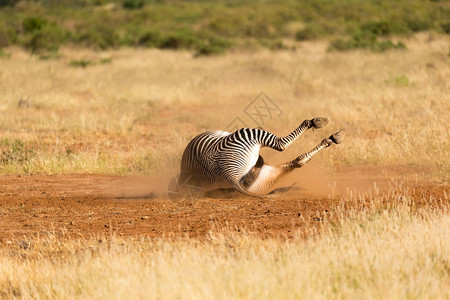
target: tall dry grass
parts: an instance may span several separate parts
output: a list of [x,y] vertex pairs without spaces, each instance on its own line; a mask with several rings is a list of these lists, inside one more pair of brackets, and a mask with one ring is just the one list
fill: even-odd
[[[249,232],[243,234],[228,230],[214,231],[204,240],[168,237],[159,239],[106,237],[81,239],[61,239],[55,235],[43,236],[5,244],[0,247],[0,298],[42,299],[125,299],[343,299],[449,299],[450,265],[450,219],[447,205],[418,210],[412,208],[410,191],[398,188],[387,195],[373,197],[371,206],[367,207],[356,205],[350,210],[337,207],[334,213],[343,215],[336,221],[324,220],[320,233],[312,231],[306,240],[299,237],[292,240],[272,239],[263,240]],[[382,201],[389,201],[393,206],[383,209]],[[355,201],[350,196],[342,201]]]
[[[0,58],[0,136],[2,151],[10,152],[10,144],[19,139],[24,145],[15,152],[20,159],[1,159],[0,173],[74,173],[157,174],[176,171],[181,154],[190,137],[205,130],[225,128],[235,117],[240,117],[248,127],[259,126],[242,111],[262,91],[272,98],[284,113],[280,116],[265,120],[264,128],[283,136],[305,119],[317,116],[328,116],[331,121],[327,128],[308,134],[284,153],[268,159],[278,162],[295,157],[338,129],[345,129],[348,133],[346,142],[318,156],[317,160],[331,166],[370,164],[416,165],[427,166],[435,179],[448,182],[449,159],[450,155],[448,116],[450,112],[448,37],[428,33],[414,36],[404,41],[409,49],[405,51],[391,51],[381,54],[358,51],[346,53],[326,52],[327,42],[298,43],[295,51],[230,53],[222,56],[193,58],[191,53],[136,49],[101,52],[95,52],[79,49],[62,49],[60,58],[41,60],[18,49],[6,49],[12,56]],[[78,60],[92,61],[85,69],[69,63]]]

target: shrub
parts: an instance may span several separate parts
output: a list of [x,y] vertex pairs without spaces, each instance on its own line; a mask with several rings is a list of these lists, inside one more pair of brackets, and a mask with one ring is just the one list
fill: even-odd
[[23,28],[25,33],[30,33],[41,30],[43,28],[48,24],[48,21],[47,20],[43,18],[38,16],[39,17],[26,17],[22,22]]
[[102,64],[108,64],[112,63],[112,58],[102,58],[104,59],[100,59],[99,63]]
[[13,44],[17,42],[17,34],[15,30],[13,30],[12,26],[8,26],[1,23],[0,24],[0,48],[2,47],[6,47]]
[[84,68],[92,64],[92,61],[88,60],[84,60],[82,59],[80,60],[73,60],[69,62],[71,63],[69,63],[71,66]]
[[329,46],[328,51],[345,51],[357,49],[366,49],[371,50],[375,52],[383,52],[390,49],[406,49],[406,45],[404,43],[400,42],[395,43],[390,40],[379,40],[376,35],[369,32],[361,32],[354,35],[346,40],[340,38],[332,40]]
[[450,34],[450,22],[445,22],[447,23],[443,23],[442,22],[441,27],[444,33],[445,32],[446,34]]
[[137,45],[141,46],[152,47],[159,47],[162,43],[162,35],[159,31],[153,30],[147,30],[139,36],[138,40]]
[[33,53],[57,52],[60,45],[66,42],[68,34],[68,32],[57,24],[55,23],[51,23],[45,19],[40,17],[26,17],[22,22],[23,29],[25,33],[22,41],[23,45]]
[[8,6],[13,6],[18,2],[20,1],[18,0],[0,0],[0,8]]
[[[294,37],[300,41],[316,39],[325,36],[348,34],[349,39],[336,41],[337,47],[346,48],[367,43],[381,49],[392,47],[389,42],[381,42],[376,38],[432,29],[448,33],[450,32],[448,13],[443,4],[430,1],[329,1],[253,1],[245,0],[233,1],[219,0],[213,4],[203,0],[180,1],[147,0],[23,0],[16,4],[17,0],[0,0],[0,48],[14,44],[25,45],[33,51],[44,48],[57,49],[58,45],[67,41],[101,49],[116,47],[123,45],[196,50],[200,53],[213,53],[226,47],[217,45],[203,36],[205,32],[228,41],[235,39],[250,47],[263,43],[270,48],[282,47],[281,39],[292,37],[292,30],[300,23],[307,24],[304,28],[295,32]],[[375,42],[368,38],[359,39],[362,34],[375,35]],[[108,3],[112,4],[105,7],[94,7]],[[57,26],[63,34],[55,33]],[[401,43],[392,45],[401,47]],[[111,9],[120,7],[124,9]]]
[[144,5],[144,0],[124,0],[122,3],[122,7],[126,9],[139,9],[143,7]]
[[211,55],[215,54],[219,54],[223,53],[231,46],[231,42],[225,39],[216,37],[209,37],[206,41],[197,45],[195,56]]
[[95,22],[89,24],[83,28],[79,29],[79,32],[75,40],[82,43],[82,44],[96,48],[102,49],[114,48],[118,46],[120,41],[119,36],[115,31],[113,27],[108,25],[108,22]]
[[26,48],[31,50],[32,53],[57,52],[59,48],[59,46],[65,42],[65,35],[63,31],[59,28],[55,27],[50,27],[43,30],[40,30],[32,34],[28,40],[24,44]]
[[376,36],[384,36],[389,35],[392,31],[391,24],[387,21],[373,21],[362,24],[360,27],[362,32],[368,32]]
[[324,34],[323,30],[317,26],[313,25],[308,25],[302,29],[296,32],[295,37],[296,40],[298,41],[313,40],[318,38]]
[[271,50],[284,50],[289,48],[284,44],[284,42],[282,40],[278,39],[274,41],[272,41],[268,44],[268,48]]
[[160,41],[159,47],[165,49],[193,49],[202,44],[197,36],[190,30],[184,29],[182,30],[178,30],[162,36]]
[[405,22],[410,30],[414,32],[424,31],[432,28],[433,26],[431,21],[422,17],[418,17],[410,16],[406,18],[405,17]]
[[377,52],[383,52],[390,49],[398,49],[402,50],[406,49],[406,45],[402,42],[398,41],[400,42],[395,43],[390,40],[383,40],[379,41],[377,40],[372,46],[371,44],[370,50]]

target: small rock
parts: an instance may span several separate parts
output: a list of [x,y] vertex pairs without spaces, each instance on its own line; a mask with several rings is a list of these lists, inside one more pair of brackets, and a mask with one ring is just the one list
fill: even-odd
[[30,248],[31,243],[28,241],[23,240],[19,242],[19,247],[22,249],[26,249]]

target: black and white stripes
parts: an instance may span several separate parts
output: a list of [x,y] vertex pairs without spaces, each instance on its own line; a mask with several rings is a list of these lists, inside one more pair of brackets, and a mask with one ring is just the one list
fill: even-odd
[[196,136],[187,146],[182,156],[180,182],[190,181],[195,183],[204,190],[210,190],[220,188],[234,188],[246,194],[254,196],[259,196],[282,175],[287,173],[300,166],[298,161],[302,160],[302,165],[321,149],[333,143],[331,139],[326,139],[310,153],[305,154],[292,161],[278,166],[269,166],[265,164],[259,153],[261,147],[269,147],[278,151],[283,151],[291,144],[305,131],[310,128],[320,128],[326,125],[328,121],[326,118],[317,118],[310,120],[306,120],[291,133],[283,138],[261,129],[242,128],[232,133],[221,131],[209,131]]

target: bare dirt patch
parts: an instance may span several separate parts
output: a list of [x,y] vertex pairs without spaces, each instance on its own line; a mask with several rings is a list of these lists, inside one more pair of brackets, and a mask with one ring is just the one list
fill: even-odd
[[[99,175],[0,176],[0,241],[16,240],[31,236],[44,235],[49,233],[73,237],[102,236],[113,234],[121,236],[147,236],[151,237],[174,236],[205,237],[211,230],[225,228],[240,231],[244,230],[257,233],[264,237],[288,237],[305,234],[319,228],[324,219],[340,218],[332,212],[339,206],[347,208],[361,209],[370,205],[373,198],[391,192],[394,186],[407,185],[410,189],[414,208],[449,204],[450,187],[446,185],[433,184],[420,179],[420,169],[382,168],[365,168],[346,169],[329,176],[318,185],[311,182],[312,189],[298,188],[270,199],[257,199],[245,197],[237,193],[215,198],[206,198],[193,201],[172,202],[164,196],[167,180],[144,177],[126,177]],[[357,194],[367,195],[359,200]],[[380,205],[390,206],[389,202]]]

